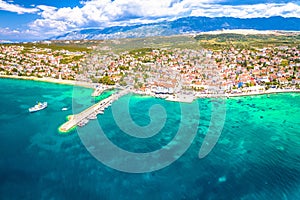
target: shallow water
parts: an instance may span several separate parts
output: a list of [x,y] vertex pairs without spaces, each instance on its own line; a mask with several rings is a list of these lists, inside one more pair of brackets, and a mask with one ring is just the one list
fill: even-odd
[[[102,98],[93,99],[90,95],[93,90],[63,85],[20,80],[0,79],[0,187],[0,199],[166,199],[300,199],[300,93],[272,94],[269,99],[266,95],[251,97],[239,97],[226,100],[226,119],[221,136],[212,151],[203,159],[198,159],[198,153],[208,129],[212,113],[212,102],[208,99],[201,99],[197,101],[200,113],[200,117],[196,136],[188,149],[180,158],[170,165],[157,171],[137,174],[121,172],[106,166],[91,155],[89,151],[97,150],[97,146],[86,148],[80,138],[86,135],[91,139],[97,138],[100,126],[108,139],[121,148],[132,152],[143,153],[157,150],[169,144],[175,136],[181,123],[180,104],[150,97],[130,96],[123,97],[106,110],[104,115],[99,115],[97,121],[92,121],[86,126],[65,136],[58,133],[58,127],[65,122],[66,116],[72,114],[72,110],[80,111]],[[113,108],[123,104],[129,102],[130,117],[138,126],[147,126],[151,121],[149,114],[149,108],[153,105],[160,105],[165,109],[166,121],[161,130],[155,135],[149,138],[135,138],[126,134],[126,130],[121,130],[114,119]],[[47,101],[49,105],[46,109],[36,113],[29,113],[27,109],[34,105],[37,101]],[[195,119],[191,109],[191,115],[187,116],[186,123],[194,123]],[[153,117],[163,120],[163,116],[154,113]],[[120,158],[115,156],[110,159],[116,163]],[[68,111],[61,111],[62,107],[68,107]]]

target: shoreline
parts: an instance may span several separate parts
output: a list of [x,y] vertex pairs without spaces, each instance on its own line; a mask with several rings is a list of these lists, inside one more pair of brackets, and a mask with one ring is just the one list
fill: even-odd
[[[300,93],[300,89],[274,89],[270,88],[269,90],[263,91],[248,92],[236,93],[214,94],[202,94],[194,95],[194,97],[193,101],[179,101],[182,99],[178,98],[170,99],[167,98],[172,95],[162,97],[158,97],[154,95],[148,94],[134,90],[130,91],[133,93],[139,95],[145,95],[150,97],[166,99],[166,100],[170,101],[185,102],[190,103],[197,99],[202,98],[230,98],[248,96],[252,96],[263,95],[281,93]],[[84,87],[86,88],[95,89],[95,84],[86,82],[69,80],[64,80],[52,78],[48,78],[26,77],[14,75],[0,75],[0,80],[1,78],[6,79],[27,80],[57,84],[76,86]]]
[[300,90],[298,89],[273,89],[271,90],[269,92],[269,90],[262,92],[251,92],[247,93],[233,94],[229,94],[228,98],[236,97],[249,96],[267,95],[270,94],[287,93],[300,93]]
[[26,76],[8,75],[0,75],[0,80],[1,78],[5,79],[9,79],[26,80],[30,80],[40,82],[52,83],[57,84],[67,85],[76,86],[80,86],[82,87],[94,89],[95,88],[93,84],[93,83],[84,82],[71,80],[65,80],[52,78],[48,77],[38,78],[39,77]]
[[232,93],[218,94],[201,94],[195,95],[193,99],[187,99],[180,97],[175,97],[172,95],[159,96],[159,95],[152,94],[140,92],[138,92],[135,90],[131,90],[131,94],[132,93],[139,96],[144,96],[148,97],[165,99],[166,101],[170,101],[184,103],[191,103],[198,99],[206,99],[221,98],[228,99],[240,97],[252,97],[262,95],[276,94],[283,93],[300,93],[300,89],[271,89],[266,91],[260,92],[254,92],[240,93],[230,94]]

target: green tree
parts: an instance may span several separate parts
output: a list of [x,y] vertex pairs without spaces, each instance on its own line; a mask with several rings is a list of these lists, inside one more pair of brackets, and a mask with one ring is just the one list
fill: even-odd
[[103,84],[110,85],[115,85],[115,81],[113,80],[108,76],[104,76],[98,80],[98,82]]
[[288,66],[288,60],[284,59],[282,60],[280,65],[286,67],[284,66]]

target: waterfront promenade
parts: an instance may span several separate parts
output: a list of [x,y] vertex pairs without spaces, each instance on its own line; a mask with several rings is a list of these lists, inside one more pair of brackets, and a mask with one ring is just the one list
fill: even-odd
[[98,114],[102,114],[104,112],[105,108],[109,107],[114,101],[130,92],[130,90],[124,89],[126,90],[122,90],[95,104],[83,111],[77,114],[75,114],[69,117],[68,121],[63,124],[59,129],[60,132],[67,132],[69,131],[76,126],[82,126],[86,124],[91,119],[96,119]]

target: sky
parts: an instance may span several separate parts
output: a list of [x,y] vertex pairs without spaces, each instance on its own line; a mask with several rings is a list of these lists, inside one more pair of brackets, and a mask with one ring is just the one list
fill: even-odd
[[0,0],[0,41],[11,40],[11,41],[22,40],[34,40],[45,39],[71,31],[85,28],[94,27],[103,28],[118,25],[118,26],[149,23],[157,22],[167,20],[174,20],[178,18],[190,16],[223,17],[249,18],[279,16],[286,17],[295,17],[300,18],[300,0],[291,1],[285,0]]

